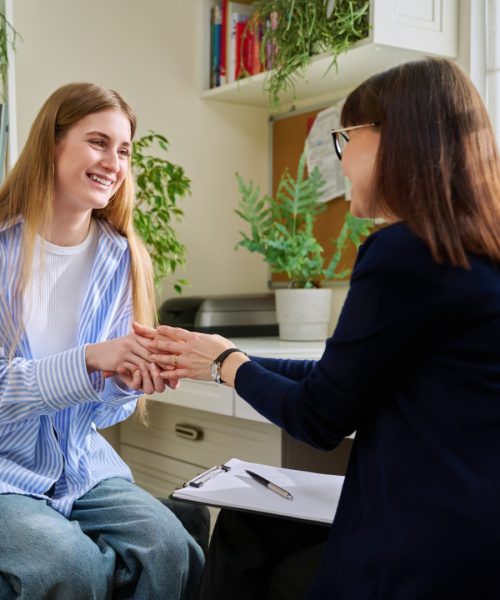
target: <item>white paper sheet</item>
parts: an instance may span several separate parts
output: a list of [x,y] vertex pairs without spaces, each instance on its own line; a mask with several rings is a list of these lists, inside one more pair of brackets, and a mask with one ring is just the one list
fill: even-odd
[[[219,473],[197,488],[188,485],[174,492],[172,497],[210,505],[272,514],[289,518],[329,524],[333,521],[344,480],[343,476],[320,474],[247,462],[233,458],[224,464],[230,467],[230,471]],[[278,495],[252,479],[244,470],[253,471],[288,491],[294,496],[292,501]]]
[[346,191],[346,179],[342,173],[341,164],[335,152],[331,130],[340,127],[339,122],[342,102],[340,102],[335,105],[324,110],[318,113],[306,139],[306,151],[308,172],[311,173],[314,167],[318,167],[321,174],[326,183],[322,191],[320,202],[325,202],[344,195]]

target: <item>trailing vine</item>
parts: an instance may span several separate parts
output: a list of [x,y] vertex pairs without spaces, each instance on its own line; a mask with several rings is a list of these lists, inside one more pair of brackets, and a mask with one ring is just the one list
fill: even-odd
[[265,84],[265,90],[269,95],[271,108],[276,110],[280,106],[283,95],[289,92],[294,93],[296,79],[304,76],[306,67],[310,64],[312,57],[327,51],[333,59],[326,72],[333,66],[337,67],[337,57],[347,50],[356,42],[367,37],[369,29],[369,0],[258,0],[254,5],[255,15],[268,25],[263,28],[263,37],[261,43],[261,61],[266,62],[266,48],[273,48],[273,68],[268,74]]

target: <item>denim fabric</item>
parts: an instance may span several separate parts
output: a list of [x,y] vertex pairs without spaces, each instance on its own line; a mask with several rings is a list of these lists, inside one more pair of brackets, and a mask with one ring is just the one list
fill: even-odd
[[116,478],[103,481],[75,502],[69,520],[48,506],[45,500],[13,494],[0,495],[0,574],[0,599],[5,600],[103,600],[108,599],[163,600],[196,598],[204,559],[200,548],[171,511],[155,498],[137,486],[125,480]]

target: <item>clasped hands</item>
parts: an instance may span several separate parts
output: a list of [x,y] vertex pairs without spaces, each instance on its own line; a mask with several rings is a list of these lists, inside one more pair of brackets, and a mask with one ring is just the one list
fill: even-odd
[[201,380],[211,380],[210,367],[215,357],[228,348],[233,347],[233,343],[218,335],[210,335],[195,333],[182,329],[163,326],[154,329],[135,322],[131,333],[120,338],[86,346],[86,361],[88,371],[101,370],[105,377],[114,376],[122,380],[129,388],[142,391],[146,394],[164,391],[167,386],[176,390],[182,377]]

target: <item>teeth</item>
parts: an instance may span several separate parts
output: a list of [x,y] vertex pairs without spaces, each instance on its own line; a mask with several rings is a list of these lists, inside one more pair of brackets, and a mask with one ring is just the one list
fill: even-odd
[[95,181],[100,183],[103,185],[109,186],[113,183],[112,182],[106,179],[104,179],[102,178],[92,174],[88,177]]

